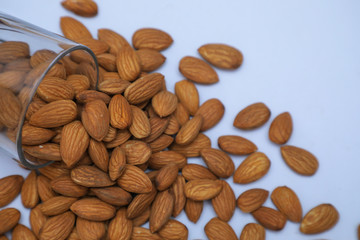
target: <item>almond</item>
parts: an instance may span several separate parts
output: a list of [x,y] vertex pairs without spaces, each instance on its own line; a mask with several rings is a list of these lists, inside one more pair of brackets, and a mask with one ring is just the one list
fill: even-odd
[[71,85],[67,83],[67,81],[57,77],[45,77],[38,87],[36,92],[41,98],[42,99],[47,102],[51,102],[59,100],[71,100],[73,99],[75,94],[74,90]]
[[187,145],[191,143],[197,136],[198,135],[202,125],[203,121],[203,119],[201,115],[196,115],[182,126],[176,136],[175,141],[178,144],[183,145]]
[[213,65],[219,68],[226,69],[235,69],[240,67],[243,61],[243,56],[241,52],[237,49],[231,46],[224,44],[206,44],[201,46],[198,50],[199,54],[207,61]]
[[316,172],[318,168],[319,164],[317,158],[311,153],[304,149],[297,147],[287,145],[289,146],[282,146],[281,149],[281,154],[287,165],[294,171],[302,175],[309,176],[314,175]]
[[187,57],[184,57],[180,60],[179,69],[182,74],[188,79],[197,83],[204,84],[213,84],[219,81],[219,80],[218,76],[216,72],[209,64],[202,60],[201,59],[189,56],[185,56]]
[[56,196],[55,192],[53,191],[51,187],[51,183],[50,179],[42,175],[38,175],[37,178],[37,186],[38,194],[42,202],[44,202],[49,199]]
[[178,175],[175,180],[171,187],[171,189],[174,195],[174,206],[172,216],[175,217],[179,215],[185,207],[186,199],[184,192],[185,183],[185,179],[183,176],[179,175]]
[[164,63],[166,59],[161,53],[157,51],[152,49],[144,48],[145,49],[140,49],[136,51],[136,53],[138,56],[140,60],[141,70],[144,72],[149,72],[153,71],[157,69]]
[[122,47],[117,54],[116,62],[117,70],[121,79],[129,81],[134,81],[139,75],[141,71],[140,60],[134,49],[130,47]]
[[186,197],[196,201],[208,200],[213,198],[217,196],[220,192],[222,189],[222,184],[219,180],[203,179],[196,179],[188,182],[186,184],[184,189]]
[[0,87],[5,88],[7,88],[16,93],[20,91],[22,86],[23,86],[23,82],[26,74],[26,72],[20,71],[8,71],[0,73]]
[[159,235],[155,233],[151,233],[150,230],[142,227],[134,227],[133,230],[131,238],[133,240],[162,240],[162,239]]
[[174,151],[160,151],[162,152],[153,153],[150,158],[149,161],[149,167],[153,169],[159,169],[165,166],[170,163],[174,163],[177,164],[178,168],[180,169],[184,167],[187,163],[187,159],[183,155],[178,153]]
[[99,142],[92,139],[91,138],[88,150],[89,155],[93,163],[100,169],[105,172],[109,171],[108,170],[109,162],[109,154],[104,143],[103,142]]
[[138,104],[150,99],[157,93],[162,90],[163,83],[164,81],[164,77],[162,74],[158,73],[152,73],[147,75],[146,75],[138,79],[134,82],[127,88],[126,89],[124,93],[125,98],[129,101],[130,104]]
[[[77,38],[77,42],[86,46],[92,50],[95,55],[99,55],[105,53],[109,50],[109,46],[104,42],[100,40],[98,40],[91,38],[86,37],[78,39]],[[88,1],[90,0],[86,0],[84,1]],[[75,0],[71,0],[73,1]]]
[[234,127],[241,129],[253,129],[261,126],[267,122],[270,117],[270,111],[268,107],[263,103],[255,103],[248,106],[239,112],[235,118],[233,123]]
[[153,186],[150,193],[139,194],[135,196],[129,205],[127,209],[127,218],[132,219],[133,219],[139,216],[151,205],[157,194],[157,191],[155,186]]
[[108,231],[108,238],[111,240],[129,240],[131,237],[133,228],[133,224],[131,220],[127,219],[126,214],[126,208],[120,208],[117,212],[115,218],[113,218],[109,224]]
[[115,138],[117,133],[117,129],[113,128],[114,127],[109,126],[109,129],[107,134],[103,139],[102,141],[106,143],[113,141]]
[[97,55],[97,59],[100,66],[104,68],[106,70],[110,72],[115,72],[117,71],[116,62],[116,56],[110,53],[102,53],[104,54]]
[[217,240],[224,239],[231,240],[235,240],[238,238],[237,237],[234,231],[230,225],[224,221],[223,221],[218,218],[212,218],[205,226],[204,230],[205,230],[206,235],[209,239],[210,240]]
[[40,208],[43,214],[47,216],[52,216],[61,214],[69,210],[71,205],[76,201],[77,201],[77,198],[61,196],[56,196],[52,198],[51,198],[44,202],[39,206],[41,206]]
[[29,46],[27,43],[18,41],[5,41],[7,42],[2,42],[0,45],[0,62],[1,64],[5,64],[11,62],[20,58],[24,58],[29,56]]
[[258,188],[253,188],[255,189],[250,189],[244,192],[238,197],[237,201],[237,205],[243,212],[248,213],[252,212],[260,208],[267,199],[269,194],[270,193],[266,190]]
[[281,212],[291,221],[296,222],[300,222],[302,218],[302,207],[299,199],[295,192],[291,189],[285,186],[281,186],[283,187],[278,187],[274,189],[271,195],[271,199],[274,204],[279,210]]
[[224,106],[221,101],[215,98],[206,101],[202,104],[196,113],[202,116],[204,121],[200,130],[205,131],[215,126],[222,118],[224,114],[225,109]]
[[132,113],[131,108],[126,98],[119,94],[114,96],[113,96],[109,104],[110,119],[111,125],[115,128],[124,129],[131,125],[132,121]]
[[47,220],[47,217],[42,213],[41,208],[41,204],[40,204],[35,207],[36,208],[31,209],[30,213],[30,217],[29,220],[31,228],[35,235],[39,238],[40,236],[40,231]]
[[190,181],[196,179],[209,179],[216,180],[217,178],[209,169],[201,165],[195,164],[187,164],[182,170],[182,174],[187,181]]
[[152,190],[152,185],[150,180],[147,176],[142,170],[135,166],[130,165],[126,165],[125,168],[124,172],[117,181],[118,185],[128,192],[137,193],[148,193]]
[[166,129],[165,129],[164,133],[168,135],[173,135],[177,134],[180,128],[181,127],[176,118],[174,114],[173,114],[168,117],[169,121],[169,122]]
[[203,209],[203,201],[196,201],[192,200],[189,198],[187,198],[186,201],[185,208],[185,212],[188,218],[191,222],[196,223],[200,217]]
[[152,28],[143,28],[138,30],[133,34],[132,41],[134,48],[139,49],[147,48],[159,51],[163,50],[167,48],[172,44],[173,40],[169,34],[161,30]]
[[79,200],[72,204],[70,208],[72,212],[73,212],[79,217],[92,221],[105,221],[110,219],[114,217],[116,209],[112,206],[96,198],[84,198],[80,200]]
[[103,101],[99,100],[95,100],[85,104],[81,114],[81,118],[83,125],[88,133],[91,137],[98,141],[100,141],[107,135],[109,127],[110,119],[109,111],[108,110],[106,105]]
[[321,204],[313,208],[306,214],[301,222],[300,229],[301,232],[307,234],[314,234],[321,233],[330,229],[335,226],[338,221],[339,217],[339,213],[338,212],[334,206],[330,204]]
[[[177,107],[174,113],[174,115],[176,119],[181,126],[185,124],[189,119],[190,115],[189,112],[181,102],[178,102]],[[206,121],[205,119],[204,121]]]
[[[64,56],[61,61],[64,66],[65,70],[67,75],[70,75],[75,74],[79,65],[79,64],[72,60],[70,56]],[[90,85],[90,82],[89,83]]]
[[171,145],[170,149],[187,157],[196,157],[200,156],[200,151],[205,148],[210,148],[211,146],[211,140],[205,135],[201,133],[198,134],[198,135],[190,144],[186,145],[180,145],[175,143]]
[[50,165],[48,165],[37,170],[43,175],[52,180],[59,177],[63,175],[69,174],[69,170],[64,168],[58,168],[54,163]]
[[122,129],[124,130],[118,130],[114,139],[111,141],[105,144],[107,148],[114,148],[119,146],[124,143],[132,136],[130,132],[126,129]]
[[109,176],[112,181],[116,181],[121,175],[123,172],[125,168],[126,162],[126,157],[124,149],[120,148],[122,147],[118,147],[113,150],[109,163]]
[[72,231],[68,237],[67,240],[81,240],[77,232],[77,230],[75,226]]
[[43,144],[35,146],[27,146],[23,145],[22,147],[24,151],[32,156],[43,160],[54,161],[61,161],[62,159],[60,153],[60,148],[59,144],[50,143],[47,143]]
[[15,60],[8,63],[1,68],[2,72],[13,71],[17,71],[26,72],[30,71],[32,67],[31,68],[30,59],[26,58],[19,58]]
[[166,191],[159,192],[156,197],[151,207],[151,210],[149,222],[150,230],[152,233],[156,232],[162,228],[167,222],[169,220],[172,213],[173,212],[174,200],[173,194],[168,190],[164,190]]
[[230,177],[233,173],[235,169],[234,163],[233,162],[231,158],[224,152],[220,150],[211,148],[207,148],[200,151],[201,156],[210,170],[212,172],[217,176],[221,178],[226,178]]
[[68,211],[64,213],[50,218],[46,221],[42,228],[40,232],[40,239],[48,240],[61,239],[66,239],[67,237],[71,232],[75,223],[75,216],[72,212]]
[[61,126],[71,122],[76,118],[77,114],[77,107],[75,103],[71,100],[59,100],[47,104],[31,115],[29,122],[32,126],[47,128],[52,128]]
[[132,134],[134,136],[139,139],[144,138],[149,136],[151,132],[151,128],[149,120],[144,111],[137,107],[133,105],[131,105],[132,116],[133,116],[132,122],[129,128],[129,130]]
[[231,187],[226,181],[222,180],[220,180],[222,185],[222,189],[218,195],[211,200],[212,204],[213,207],[216,213],[219,218],[220,219],[227,222],[231,219],[234,213],[236,205],[236,202],[234,193]]
[[170,146],[173,141],[173,138],[171,136],[164,134],[163,134],[153,141],[149,143],[150,148],[151,148],[153,153],[159,152],[165,149]]
[[12,239],[15,240],[36,240],[37,238],[33,232],[27,227],[21,224],[19,224],[13,229],[12,234]]
[[21,214],[17,209],[13,208],[5,208],[0,211],[0,234],[4,234],[12,229],[18,224]]
[[268,229],[276,231],[283,229],[286,223],[286,216],[282,214],[282,213],[271,208],[265,207],[260,207],[252,213],[253,217],[263,226]]
[[97,15],[98,10],[98,6],[97,5],[94,1],[90,0],[66,0],[62,2],[61,1],[62,6],[68,10],[73,12],[78,15],[85,17],[92,17],[96,15]]
[[152,105],[155,111],[160,117],[164,117],[168,116],[174,112],[176,110],[177,104],[178,101],[176,96],[172,93],[168,91],[162,91],[158,93],[152,98]]
[[145,139],[143,140],[148,143],[153,141],[157,139],[160,135],[164,133],[164,132],[167,128],[169,124],[169,118],[162,118],[155,116],[151,117],[150,116],[149,120],[151,131],[150,135]]
[[1,94],[0,103],[0,122],[2,122],[6,127],[11,128],[16,128],[18,125],[20,119],[21,111],[21,104],[19,100],[14,94],[11,90],[4,88],[0,87],[0,96]]
[[80,239],[94,240],[101,239],[105,236],[106,232],[106,224],[103,222],[96,221],[92,221],[78,217],[77,216],[76,222],[76,226],[77,234],[79,235]]
[[130,140],[121,145],[121,147],[125,152],[126,157],[126,161],[128,164],[135,165],[139,165],[144,163],[148,161],[151,155],[151,150],[149,146],[145,143],[141,141],[137,140]]
[[71,178],[74,182],[74,183],[87,187],[105,187],[109,186],[114,185],[114,183],[105,172],[101,171],[101,170],[94,166],[88,166],[82,165],[84,166],[79,166],[71,170]]
[[117,33],[111,30],[107,29],[98,29],[98,39],[106,43],[110,46],[110,53],[114,55],[117,55],[120,49],[124,47],[130,47],[129,43],[127,41],[124,37]]
[[269,171],[271,163],[269,159],[268,159],[266,155],[260,152],[256,152],[254,153],[253,153],[244,160],[239,166],[236,170],[233,177],[234,182],[244,184],[248,183],[253,182],[263,177]]
[[61,17],[60,20],[60,25],[62,32],[66,38],[76,41],[77,39],[86,38],[92,38],[92,36],[88,29],[80,22],[75,19],[71,17]]
[[79,92],[76,96],[77,102],[81,103],[85,103],[90,102],[96,100],[100,100],[104,101],[105,105],[109,103],[111,98],[107,94],[93,90],[86,90]]
[[87,194],[87,188],[79,185],[74,182],[69,175],[66,174],[56,178],[51,181],[51,186],[54,191],[62,195],[72,197],[81,197]]
[[[194,83],[188,80],[184,80],[177,82],[175,85],[175,93],[179,100],[179,101],[191,115],[195,115],[199,107],[199,94],[197,89]],[[181,125],[185,124],[184,123],[183,120]]]
[[101,200],[112,205],[117,206],[125,206],[129,204],[131,202],[132,198],[131,194],[118,187],[109,187],[105,188],[93,188],[91,191]]
[[254,152],[257,150],[257,146],[254,143],[247,139],[239,136],[233,135],[228,135],[224,136],[220,136],[218,139],[218,144],[219,146],[222,150],[231,154],[240,155],[246,155]]
[[174,163],[170,163],[160,169],[155,179],[155,183],[158,190],[161,191],[165,190],[171,186],[173,184],[177,177],[178,172],[178,168],[176,164]]
[[131,83],[128,81],[120,79],[108,79],[99,83],[98,89],[103,92],[110,95],[119,94],[123,93],[125,90]]
[[35,171],[31,171],[25,180],[22,186],[21,193],[21,198],[23,206],[27,208],[32,208],[36,206],[38,204],[39,198],[37,186],[37,176]]
[[24,124],[22,130],[22,144],[27,145],[39,145],[47,142],[57,134],[53,131],[48,129],[35,127],[28,124]]
[[242,231],[240,236],[240,240],[246,240],[250,239],[255,240],[265,240],[266,236],[265,228],[260,225],[255,223],[250,223],[246,225],[245,226]]
[[57,53],[51,50],[45,49],[41,49],[35,52],[34,52],[30,58],[30,64],[32,68],[34,68],[39,65],[45,62],[52,61],[54,60],[57,55]]
[[170,219],[159,231],[159,235],[165,239],[174,240],[187,240],[188,238],[188,230],[186,226],[180,222],[176,220]]
[[60,151],[62,159],[68,167],[74,166],[81,158],[86,151],[89,145],[89,135],[80,121],[73,121],[62,128],[60,144]]
[[146,223],[147,222],[148,222],[150,215],[150,207],[148,207],[142,214],[132,220],[133,221],[133,225],[134,227],[138,227]]
[[11,175],[0,179],[0,207],[3,207],[7,205],[15,199],[20,192],[24,181],[24,178],[20,175]]
[[292,120],[290,113],[286,112],[283,113],[278,115],[272,122],[269,129],[269,139],[273,142],[277,144],[285,144],[289,139],[291,135],[293,127]]

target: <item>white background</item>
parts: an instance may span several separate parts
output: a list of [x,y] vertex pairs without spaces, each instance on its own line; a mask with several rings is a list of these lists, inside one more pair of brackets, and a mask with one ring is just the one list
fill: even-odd
[[[268,155],[272,163],[269,173],[259,181],[246,185],[232,185],[237,196],[247,189],[258,187],[271,191],[278,186],[286,185],[294,189],[300,199],[305,213],[313,207],[322,203],[332,203],[340,212],[340,220],[334,229],[322,234],[307,236],[300,233],[298,224],[288,222],[282,232],[267,231],[267,239],[285,240],[292,239],[356,239],[356,229],[360,221],[359,192],[360,174],[360,97],[359,93],[360,85],[360,1],[352,0],[252,1],[214,1],[206,0],[156,1],[140,0],[132,1],[98,0],[99,12],[97,17],[88,19],[75,16],[88,27],[95,37],[98,28],[110,28],[120,33],[129,40],[136,29],[143,27],[153,27],[162,29],[171,34],[174,40],[173,45],[162,53],[167,57],[167,61],[159,71],[166,76],[168,90],[173,91],[175,82],[184,79],[178,70],[178,62],[185,55],[199,56],[196,49],[206,43],[227,43],[240,49],[244,55],[244,62],[241,68],[235,71],[225,71],[217,69],[220,79],[219,83],[209,86],[198,86],[201,103],[210,98],[219,98],[226,107],[224,119],[214,128],[205,133],[211,137],[213,147],[217,147],[217,137],[226,134],[237,134],[248,138],[256,143],[261,151]],[[252,131],[241,131],[232,126],[233,119],[240,110],[249,104],[260,101],[264,102],[272,111],[271,121],[278,113],[288,111],[293,115],[294,131],[289,144],[304,148],[316,155],[320,163],[319,171],[313,177],[303,177],[290,170],[281,158],[279,147],[268,140],[267,135],[270,121],[260,128]],[[60,33],[59,18],[66,15],[74,16],[60,6],[60,1],[37,0],[28,1],[2,0],[0,10],[54,32]],[[197,224],[189,223],[184,212],[178,218],[189,227],[189,239],[206,238],[202,228],[214,214],[210,204],[206,204],[202,216]],[[237,209],[230,223],[238,236],[246,223],[256,221],[250,216]],[[18,173],[24,175],[28,174],[5,156],[1,155],[2,164],[0,176]],[[22,223],[28,224],[28,213],[23,210]],[[233,156],[236,167],[245,158]],[[20,207],[20,198],[10,205]],[[264,205],[274,207],[269,198]],[[199,158],[192,162],[202,162]]]

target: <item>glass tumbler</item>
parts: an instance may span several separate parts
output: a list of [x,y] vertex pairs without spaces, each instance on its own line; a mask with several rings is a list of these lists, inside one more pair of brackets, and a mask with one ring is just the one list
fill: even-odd
[[59,142],[60,142],[62,126],[78,118],[80,109],[75,102],[79,92],[90,91],[97,88],[98,80],[98,67],[95,55],[89,48],[9,15],[0,12],[0,147],[3,153],[9,153],[13,160],[18,160],[21,165],[30,169],[40,168],[53,162],[61,160]]

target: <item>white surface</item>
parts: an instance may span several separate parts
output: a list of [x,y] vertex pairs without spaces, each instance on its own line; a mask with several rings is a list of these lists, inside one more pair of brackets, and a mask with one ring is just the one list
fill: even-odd
[[[91,31],[95,37],[97,28],[105,27],[113,29],[130,40],[134,31],[141,27],[154,27],[162,29],[171,34],[175,43],[163,53],[168,59],[160,70],[166,77],[168,89],[173,91],[175,82],[184,78],[178,71],[178,62],[185,55],[198,56],[197,48],[203,44],[211,42],[227,43],[240,49],[244,55],[244,63],[241,68],[235,71],[225,71],[217,69],[220,79],[220,83],[209,86],[198,86],[201,103],[210,98],[219,98],[226,106],[225,116],[215,128],[206,132],[211,138],[213,147],[217,147],[216,140],[218,136],[226,134],[237,134],[248,138],[256,143],[261,151],[267,154],[272,162],[270,171],[264,178],[252,184],[244,185],[232,184],[237,196],[245,190],[256,187],[260,187],[272,191],[276,186],[286,185],[294,189],[300,198],[304,212],[321,203],[333,203],[340,213],[340,221],[332,230],[319,235],[307,236],[300,233],[298,224],[288,222],[282,232],[267,231],[267,239],[285,240],[292,239],[356,239],[356,227],[360,223],[359,204],[360,192],[357,188],[360,181],[360,125],[360,94],[360,34],[359,30],[360,18],[360,1],[351,0],[337,1],[333,0],[273,1],[211,1],[207,0],[157,1],[138,0],[132,1],[98,0],[99,8],[99,16],[89,19],[78,17]],[[305,148],[317,156],[320,163],[319,171],[312,177],[305,177],[298,175],[289,169],[281,158],[279,147],[268,140],[267,133],[270,121],[260,128],[252,131],[242,131],[232,127],[232,122],[238,111],[250,104],[259,101],[266,103],[272,111],[271,121],[278,113],[288,111],[293,115],[294,131],[289,144]],[[15,16],[54,32],[60,33],[59,17],[64,15],[75,16],[60,7],[60,1],[37,0],[29,1],[12,1],[1,2],[1,11]],[[202,216],[197,224],[188,223],[185,213],[180,214],[179,220],[185,223],[190,231],[189,239],[201,238],[206,239],[203,228],[206,223],[215,214],[210,204],[206,204]],[[246,223],[255,221],[251,216],[237,209],[230,223],[238,236]],[[4,156],[0,176],[25,172]],[[236,168],[245,157],[234,157]],[[27,225],[28,216],[24,214],[21,221]],[[11,206],[20,206],[19,197]],[[269,198],[264,205],[274,207]],[[193,162],[202,162],[198,158]]]

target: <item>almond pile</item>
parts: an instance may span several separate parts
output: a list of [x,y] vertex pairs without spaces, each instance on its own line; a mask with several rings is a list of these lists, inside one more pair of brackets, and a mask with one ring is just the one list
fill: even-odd
[[[123,36],[109,29],[98,29],[98,39],[93,38],[88,29],[80,22],[70,17],[62,17],[61,28],[65,37],[86,45],[96,54],[100,68],[99,81],[97,86],[95,72],[90,57],[82,52],[74,52],[55,65],[40,84],[26,112],[22,133],[23,150],[29,160],[38,163],[55,162],[36,171],[31,171],[25,179],[17,174],[0,179],[0,207],[7,206],[20,192],[23,205],[31,209],[30,218],[31,229],[19,224],[20,212],[12,208],[6,208],[0,211],[0,235],[12,230],[13,239],[110,239],[188,239],[188,228],[174,218],[184,210],[190,221],[197,222],[202,212],[204,201],[210,201],[217,215],[207,223],[204,230],[209,239],[239,239],[228,222],[232,217],[237,205],[241,211],[251,214],[258,223],[249,223],[242,230],[240,239],[265,240],[265,229],[277,231],[283,229],[288,221],[300,223],[300,231],[306,234],[320,233],[334,227],[340,215],[332,204],[322,204],[313,208],[304,216],[299,198],[293,190],[286,186],[279,186],[270,193],[264,189],[249,189],[236,198],[232,188],[224,179],[233,176],[234,183],[245,184],[257,181],[267,174],[271,166],[271,161],[252,141],[237,135],[225,135],[218,138],[219,149],[212,148],[210,140],[203,132],[215,126],[223,117],[226,108],[217,98],[209,99],[199,106],[199,96],[196,84],[213,84],[220,80],[212,65],[222,69],[236,69],[242,64],[243,56],[236,48],[223,44],[206,44],[197,49],[204,60],[189,55],[181,59],[179,69],[186,79],[175,83],[175,93],[168,91],[163,75],[154,71],[167,60],[160,52],[172,44],[173,40],[169,34],[158,29],[146,28],[137,30],[132,37],[132,46]],[[5,42],[0,44],[0,122],[10,138],[14,141],[22,110],[26,105],[26,97],[32,83],[54,53],[46,49],[37,51],[30,57],[29,45],[22,42]],[[284,145],[292,134],[292,119],[287,111],[273,119],[269,131],[269,139],[280,146],[283,159],[292,170],[299,174],[309,176],[315,174],[318,168],[318,161],[314,155],[299,147]],[[239,111],[232,125],[240,129],[254,129],[263,125],[270,119],[270,109],[263,103],[255,103]],[[231,155],[248,155],[236,170]],[[201,157],[205,165],[187,164],[187,158]],[[269,196],[277,209],[262,206]],[[67,7],[83,2],[66,0],[63,4]],[[141,226],[149,221],[149,229]]]

